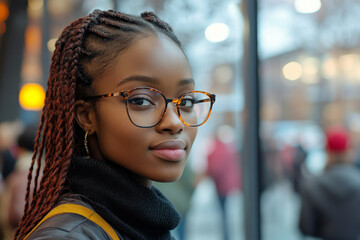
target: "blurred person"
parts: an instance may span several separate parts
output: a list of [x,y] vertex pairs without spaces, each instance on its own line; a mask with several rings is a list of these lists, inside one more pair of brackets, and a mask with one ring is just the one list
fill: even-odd
[[[35,143],[34,153],[29,173],[24,214],[15,235],[15,239],[113,239],[166,240],[173,239],[170,231],[178,225],[180,217],[173,205],[159,190],[152,185],[152,181],[169,182],[177,180],[182,173],[197,133],[197,128],[208,121],[216,95],[196,90],[191,67],[178,39],[170,26],[159,18],[152,12],[145,12],[138,16],[131,15],[111,10],[106,11],[94,10],[93,12],[70,23],[63,31],[58,39],[52,58],[45,102]],[[33,194],[29,191],[32,180],[35,184]],[[44,173],[39,185],[36,180],[40,178],[40,172]],[[40,162],[44,154],[44,164]]]
[[209,148],[210,150],[207,157],[207,169],[204,176],[208,176],[214,181],[221,209],[223,236],[224,240],[229,240],[229,225],[226,205],[226,201],[230,195],[241,190],[242,186],[240,172],[240,154],[238,153],[234,144],[234,130],[231,126],[223,125],[218,128]]
[[0,169],[1,179],[5,180],[9,174],[13,171],[18,153],[17,145],[16,143],[16,139],[23,129],[23,125],[17,121],[12,122],[2,122],[0,125]]
[[175,235],[178,240],[186,240],[187,224],[187,214],[191,207],[191,201],[193,193],[195,189],[195,176],[191,167],[187,162],[182,175],[181,178],[172,183],[155,182],[152,184],[156,187],[173,203],[175,207],[181,215],[181,219],[179,225],[174,229]]
[[28,172],[30,167],[34,149],[34,143],[36,135],[37,129],[36,125],[28,125],[24,130],[19,136],[17,141],[18,153],[17,157],[14,171],[9,175],[5,182],[5,190],[3,198],[4,202],[2,207],[2,211],[4,215],[6,225],[13,231],[18,227],[21,218],[23,214],[25,202],[25,197],[27,189],[27,182]]
[[1,173],[1,179],[5,181],[10,174],[11,174],[15,167],[17,156],[18,158],[18,150],[17,146],[13,145],[1,152],[0,153],[0,159],[1,167],[0,165]]
[[[16,143],[16,139],[23,127],[20,121],[14,121],[12,122],[4,122],[0,123],[0,193],[1,199],[0,205],[3,205],[3,194],[4,189],[5,181],[14,169],[18,152],[18,148]],[[6,234],[6,221],[3,215],[2,210],[0,213],[1,217],[0,228],[0,239],[4,238]]]
[[282,179],[283,172],[282,165],[279,155],[280,155],[280,151],[277,146],[276,144],[276,140],[273,138],[268,137],[270,138],[264,139],[262,146],[262,159],[264,159],[264,161],[262,169],[262,174],[261,191],[263,191],[268,188],[269,188],[275,184]]
[[308,153],[300,142],[298,142],[294,148],[293,155],[293,160],[292,162],[293,164],[291,177],[294,191],[299,194],[301,183],[307,170],[305,166],[305,161],[307,157]]
[[326,131],[326,143],[327,163],[323,173],[320,175],[304,180],[301,190],[302,199],[299,226],[303,234],[307,236],[319,237],[325,240],[356,240],[360,239],[360,172],[358,168],[353,165],[351,157],[350,159],[348,153],[350,145],[349,133],[343,128],[331,128]]

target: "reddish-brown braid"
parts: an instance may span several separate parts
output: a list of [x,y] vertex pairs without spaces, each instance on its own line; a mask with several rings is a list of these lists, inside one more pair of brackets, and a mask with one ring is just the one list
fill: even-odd
[[[92,80],[102,75],[102,69],[107,69],[112,66],[113,59],[131,44],[136,37],[162,33],[171,39],[181,48],[180,43],[169,25],[162,21],[153,12],[144,12],[140,18],[110,10],[106,11],[96,10],[88,16],[78,19],[65,28],[58,40],[51,60],[50,75],[48,80],[45,104],[41,116],[41,120],[35,141],[35,149],[28,177],[25,209],[20,225],[16,232],[15,239],[23,239],[32,229],[55,205],[66,188],[66,178],[69,164],[74,155],[84,155],[84,149],[82,143],[84,133],[75,120],[75,101],[92,91],[91,86]],[[36,169],[34,179],[33,177],[34,167]],[[44,166],[41,164],[44,157]],[[41,180],[38,182],[41,175]]]

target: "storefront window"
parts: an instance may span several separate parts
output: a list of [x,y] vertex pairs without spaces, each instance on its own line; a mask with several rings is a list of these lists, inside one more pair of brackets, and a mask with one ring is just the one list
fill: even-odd
[[330,127],[341,126],[349,129],[353,142],[352,149],[354,159],[356,158],[359,135],[359,100],[360,67],[359,45],[360,27],[356,23],[360,8],[359,2],[351,0],[347,1],[295,1],[287,1],[259,0],[259,42],[261,93],[261,137],[263,148],[263,179],[261,200],[262,232],[263,239],[276,239],[280,240],[303,239],[302,234],[299,230],[299,214],[301,201],[300,190],[303,179],[323,173],[326,161],[324,132]]

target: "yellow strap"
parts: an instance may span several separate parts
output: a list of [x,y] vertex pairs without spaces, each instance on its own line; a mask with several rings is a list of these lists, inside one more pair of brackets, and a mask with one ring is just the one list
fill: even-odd
[[24,239],[24,240],[41,224],[48,219],[54,216],[65,213],[74,213],[82,216],[92,221],[98,225],[114,240],[120,240],[120,239],[112,227],[99,215],[94,211],[84,206],[75,204],[61,204],[52,209],[32,230]]

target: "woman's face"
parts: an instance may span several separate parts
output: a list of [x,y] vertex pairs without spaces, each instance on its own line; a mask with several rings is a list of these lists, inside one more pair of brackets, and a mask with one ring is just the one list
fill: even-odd
[[[111,97],[98,100],[95,105],[96,121],[94,132],[89,138],[91,156],[100,159],[113,161],[133,172],[147,184],[149,179],[156,181],[174,181],[181,175],[192,145],[197,133],[197,129],[183,124],[177,115],[175,103],[169,103],[165,114],[157,126],[146,128],[141,128],[134,125],[129,119],[126,108],[126,104],[123,97]],[[179,98],[182,94],[194,89],[193,76],[188,62],[184,54],[174,42],[164,36],[155,36],[151,35],[136,41],[116,58],[114,65],[111,70],[106,72],[99,78],[94,80],[93,87],[98,95],[127,90],[139,87],[150,87],[159,90],[168,98]]]

